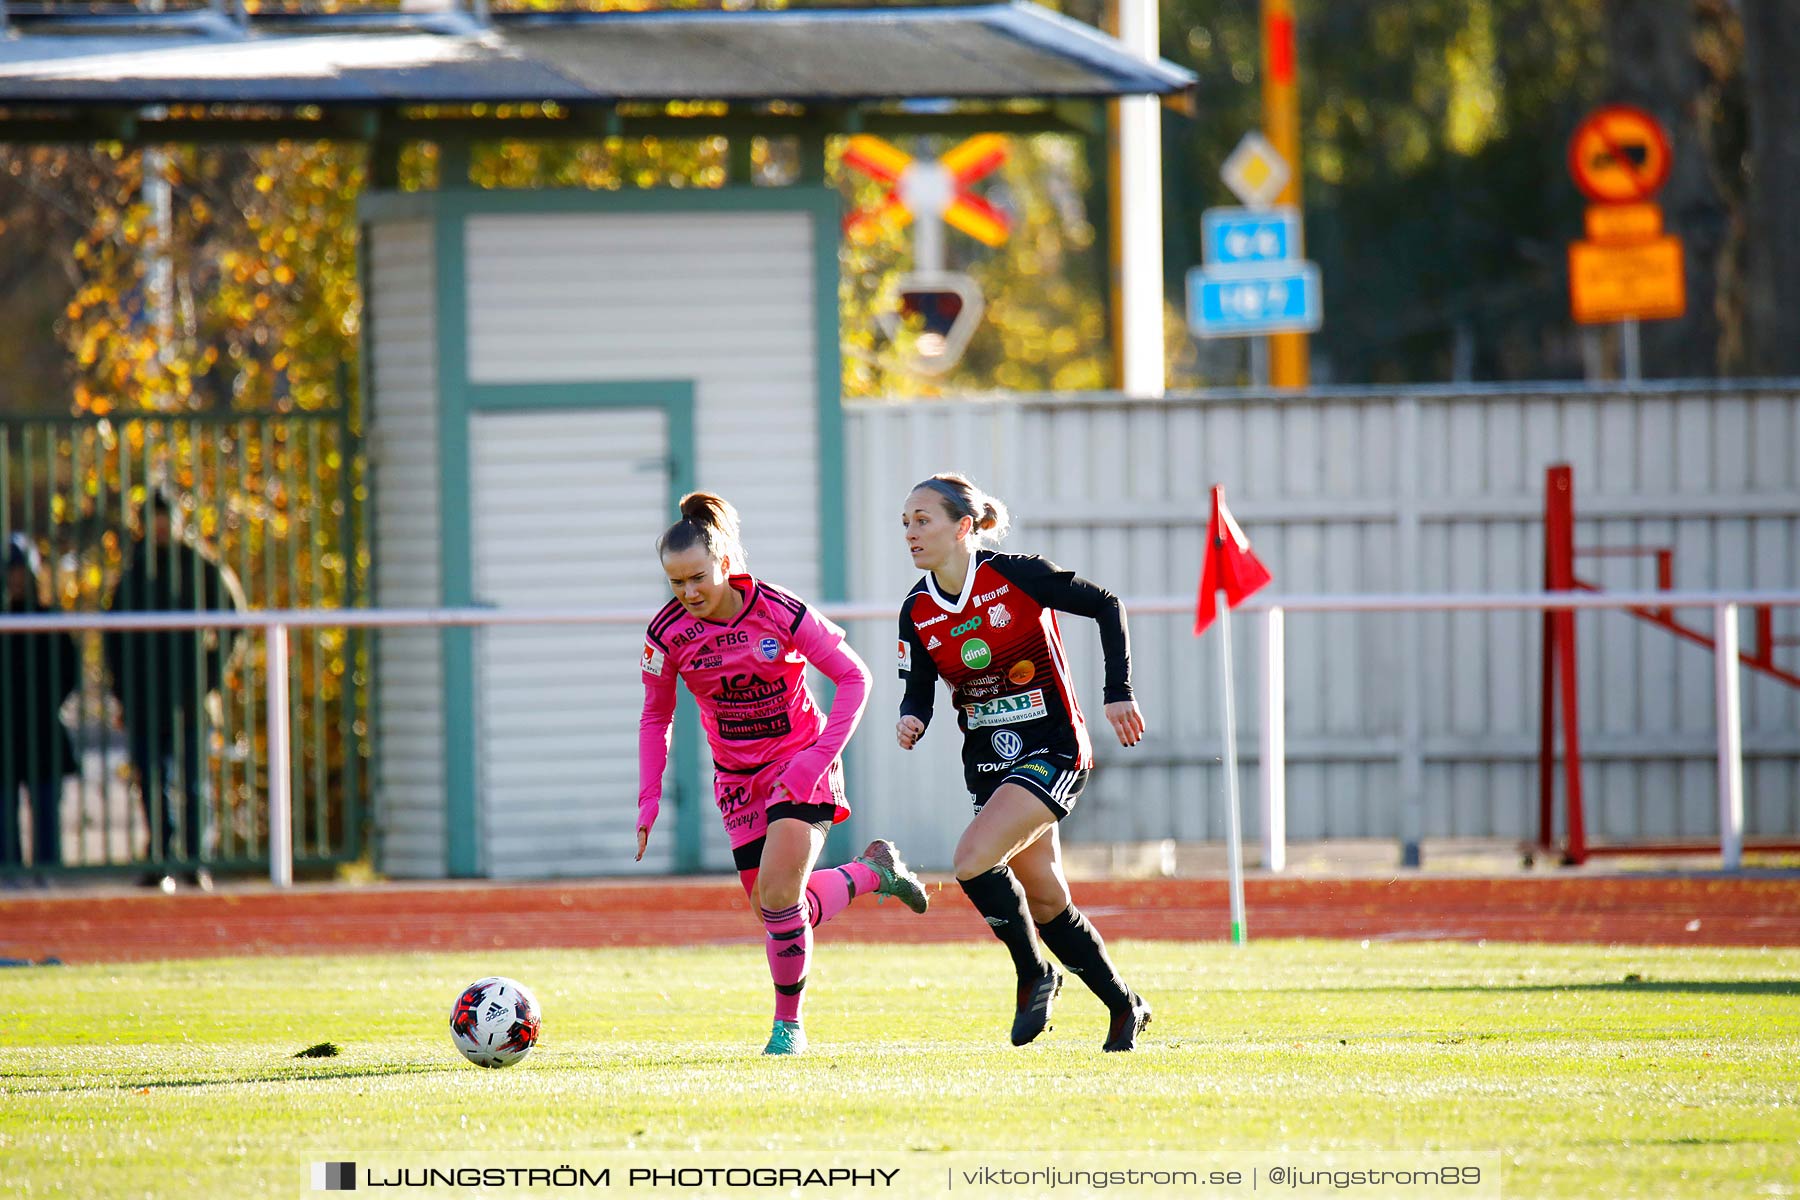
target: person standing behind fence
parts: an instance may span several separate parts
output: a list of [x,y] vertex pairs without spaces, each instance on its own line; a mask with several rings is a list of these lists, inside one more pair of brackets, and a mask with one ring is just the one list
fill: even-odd
[[[41,885],[45,869],[60,864],[60,803],[63,778],[77,770],[77,761],[60,715],[62,703],[79,682],[79,657],[74,639],[67,633],[36,632],[0,635],[0,696],[4,696],[4,721],[0,723],[0,883],[17,884],[24,861],[20,817],[20,789],[25,789],[32,815],[32,864]],[[6,545],[4,612],[23,615],[58,611],[43,602],[38,550],[27,534],[13,533]]]
[[[200,861],[206,696],[222,683],[221,661],[230,655],[210,648],[221,640],[209,630],[108,631],[103,638],[104,655],[126,729],[129,759],[150,833],[148,855],[153,867],[140,882],[172,892],[176,885],[175,866],[179,861],[185,881],[210,891],[212,878]],[[236,580],[204,550],[181,536],[169,498],[154,492],[144,511],[144,525],[107,608],[112,613],[231,611],[238,606]],[[180,797],[180,845],[176,843],[176,797]]]
[[904,600],[899,619],[898,665],[905,687],[896,733],[899,746],[909,751],[926,732],[938,678],[949,684],[962,738],[965,782],[976,813],[955,849],[955,876],[976,910],[1011,953],[1018,979],[1011,1042],[1023,1046],[1045,1029],[1063,976],[1045,961],[1038,944],[1049,948],[1109,1009],[1111,1018],[1104,1051],[1132,1051],[1151,1016],[1151,1007],[1122,981],[1097,931],[1073,903],[1060,861],[1059,829],[1084,789],[1095,758],[1054,614],[1061,611],[1095,619],[1105,663],[1104,715],[1123,747],[1140,741],[1145,724],[1131,693],[1129,643],[1123,607],[1113,594],[1037,556],[1000,554],[989,548],[1006,535],[1007,508],[958,474],[938,474],[920,483],[903,503],[902,522],[913,564],[925,573]]

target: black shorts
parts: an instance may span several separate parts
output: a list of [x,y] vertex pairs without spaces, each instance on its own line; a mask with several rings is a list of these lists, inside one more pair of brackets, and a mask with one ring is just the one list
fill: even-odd
[[[837,809],[835,805],[822,803],[802,803],[791,801],[780,801],[768,805],[765,813],[769,823],[782,819],[797,819],[809,824],[824,834],[829,834],[833,824]],[[741,872],[759,868],[766,841],[766,835],[733,849],[735,869]]]
[[1068,816],[1085,787],[1091,771],[1080,766],[1078,757],[1070,754],[1040,751],[1023,756],[1000,773],[969,781],[974,809],[979,812],[993,793],[1006,783],[1021,786],[1039,798],[1060,822]]

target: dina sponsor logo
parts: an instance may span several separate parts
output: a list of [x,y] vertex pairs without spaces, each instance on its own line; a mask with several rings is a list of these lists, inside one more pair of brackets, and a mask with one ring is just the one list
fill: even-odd
[[976,638],[964,643],[960,652],[961,660],[966,667],[976,670],[986,669],[992,661],[992,653],[988,645],[983,640]]

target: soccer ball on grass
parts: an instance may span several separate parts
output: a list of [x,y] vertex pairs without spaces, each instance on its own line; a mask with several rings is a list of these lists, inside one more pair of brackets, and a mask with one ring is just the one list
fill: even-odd
[[505,977],[487,977],[468,986],[458,997],[453,1007],[450,1023],[453,1044],[464,1057],[479,1066],[493,1068],[513,1065],[527,1057],[538,1040],[540,1025],[540,1010],[534,996],[523,985]]

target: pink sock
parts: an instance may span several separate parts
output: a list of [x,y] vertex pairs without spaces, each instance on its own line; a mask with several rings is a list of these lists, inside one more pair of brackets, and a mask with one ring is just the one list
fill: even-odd
[[872,868],[860,862],[852,862],[838,867],[816,870],[808,878],[806,890],[811,926],[816,927],[828,921],[844,909],[856,896],[874,892],[880,883]]
[[812,945],[812,930],[805,905],[797,904],[776,912],[763,907],[761,913],[768,936],[766,952],[776,993],[775,1016],[777,1020],[799,1022]]

